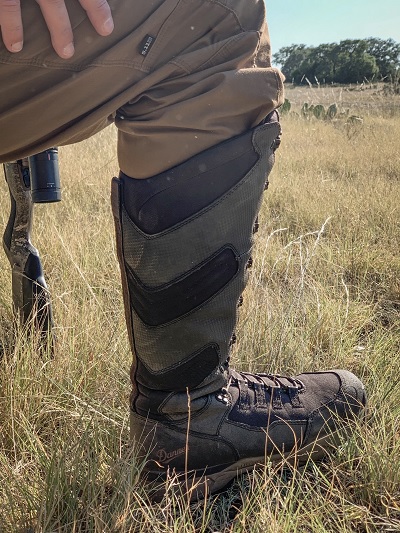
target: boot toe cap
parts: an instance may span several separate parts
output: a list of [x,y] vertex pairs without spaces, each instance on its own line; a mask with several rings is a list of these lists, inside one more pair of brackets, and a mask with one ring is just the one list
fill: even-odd
[[299,376],[304,382],[309,391],[313,386],[318,392],[320,405],[312,413],[309,419],[307,435],[305,440],[306,442],[315,441],[332,433],[341,432],[350,432],[351,422],[361,417],[366,403],[366,393],[363,383],[352,373],[346,370],[333,370],[326,372],[321,372]]
[[366,393],[364,385],[359,378],[352,373],[346,370],[335,370],[335,372],[341,382],[341,386],[339,396],[341,396],[344,402],[345,402],[351,406],[353,411],[358,412],[364,408],[366,404]]
[[336,409],[341,406],[347,412],[356,414],[364,408],[366,404],[366,395],[365,388],[360,379],[351,372],[346,370],[334,370],[329,370],[331,371],[308,373],[301,374],[298,378],[305,384],[306,391],[320,402],[320,407],[336,405]]

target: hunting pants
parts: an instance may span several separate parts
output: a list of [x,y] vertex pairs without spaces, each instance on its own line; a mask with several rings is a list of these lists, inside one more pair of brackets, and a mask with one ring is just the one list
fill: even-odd
[[[75,55],[69,60],[61,60],[52,49],[47,29],[36,2],[23,2],[24,49],[18,54],[9,53],[0,41],[0,162],[10,161],[34,154],[47,148],[81,141],[114,122],[118,129],[118,157],[121,170],[133,178],[143,178],[155,175],[184,161],[198,153],[257,125],[274,109],[282,103],[283,95],[282,75],[269,62],[269,39],[265,21],[265,0],[110,0],[116,30],[108,37],[98,37],[77,0],[67,0],[75,41]],[[255,59],[261,47],[264,57],[264,68],[255,67]]]

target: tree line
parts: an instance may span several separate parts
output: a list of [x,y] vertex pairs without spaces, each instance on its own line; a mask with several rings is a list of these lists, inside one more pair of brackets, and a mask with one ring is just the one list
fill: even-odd
[[369,39],[344,40],[338,43],[327,43],[315,47],[302,44],[295,44],[282,48],[273,55],[274,63],[279,65],[287,80],[298,84],[307,79],[315,83],[315,79],[320,83],[339,83],[344,84],[375,80],[398,81],[400,74],[400,44],[391,39],[367,38]]

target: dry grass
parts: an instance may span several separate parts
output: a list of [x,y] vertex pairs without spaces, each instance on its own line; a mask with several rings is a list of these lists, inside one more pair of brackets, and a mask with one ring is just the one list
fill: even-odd
[[[400,532],[400,391],[399,387],[400,347],[400,156],[398,146],[400,119],[390,111],[365,113],[363,125],[351,135],[340,124],[306,121],[291,115],[283,118],[284,138],[264,203],[255,254],[255,263],[242,311],[235,357],[237,366],[254,370],[294,372],[343,366],[359,374],[366,382],[370,403],[367,420],[330,460],[319,466],[312,465],[300,471],[275,470],[268,466],[239,480],[230,489],[203,504],[191,505],[171,494],[161,505],[150,505],[143,488],[136,484],[141,465],[137,464],[128,440],[129,350],[125,330],[109,198],[109,178],[118,171],[114,154],[115,132],[110,129],[90,141],[60,150],[64,198],[61,204],[37,208],[34,241],[41,252],[52,293],[58,335],[57,358],[39,357],[34,342],[12,328],[9,269],[4,255],[1,259],[0,282],[0,338],[3,348],[0,376],[0,531],[71,532],[279,532]],[[8,217],[8,203],[4,183],[1,208],[3,227]],[[297,103],[312,102],[308,88],[301,94],[296,90]],[[330,92],[323,103],[333,103]],[[365,91],[356,97],[370,99]]]
[[314,84],[299,86],[286,85],[286,96],[298,110],[305,102],[316,105],[319,104],[328,105],[336,103],[340,111],[350,110],[352,114],[358,114],[362,116],[387,117],[399,117],[400,111],[400,95],[395,93],[394,88],[388,84],[366,84],[342,86],[318,85]]

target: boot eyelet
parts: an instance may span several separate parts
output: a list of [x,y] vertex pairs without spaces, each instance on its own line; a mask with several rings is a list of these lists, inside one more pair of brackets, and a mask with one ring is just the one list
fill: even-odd
[[215,395],[215,396],[217,400],[225,405],[229,405],[229,398],[227,393],[220,392]]

